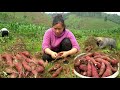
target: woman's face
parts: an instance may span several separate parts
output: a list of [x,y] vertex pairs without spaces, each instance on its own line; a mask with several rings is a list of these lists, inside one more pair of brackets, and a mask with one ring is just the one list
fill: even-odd
[[59,23],[53,26],[53,30],[58,37],[62,32],[63,32],[64,28],[62,24],[63,23]]

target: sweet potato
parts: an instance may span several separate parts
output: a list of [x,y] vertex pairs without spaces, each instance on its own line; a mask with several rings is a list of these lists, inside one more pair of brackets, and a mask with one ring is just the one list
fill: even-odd
[[93,64],[99,68],[101,67],[101,65],[98,61],[97,63],[94,58],[87,56],[86,55],[86,60],[90,60]]
[[64,52],[59,52],[57,55],[57,57],[60,57],[63,53]]
[[38,59],[38,64],[42,66],[44,66],[45,62],[41,59],[39,61]]
[[15,65],[15,67],[19,73],[22,73],[22,64],[18,62],[17,62],[13,65]]
[[80,64],[79,69],[83,71],[87,71],[87,65],[83,64]]
[[102,77],[106,77],[112,75],[112,71],[110,66],[108,65],[106,68],[105,72],[103,73]]
[[93,57],[94,54],[90,52],[85,55],[86,56]]
[[35,63],[31,62],[30,61],[29,65],[33,71],[35,69],[37,65]]
[[99,76],[96,68],[93,63],[91,63],[92,71],[92,77],[99,78]]
[[9,67],[5,69],[5,72],[10,73],[8,74],[16,73],[16,71]]
[[36,78],[38,74],[39,73],[35,70],[30,71],[33,73],[35,78]]
[[61,67],[60,64],[56,64],[47,71],[50,72],[51,72],[56,70]]
[[11,54],[6,54],[8,53],[5,54],[1,57],[5,59],[7,64],[12,67],[13,65],[13,60],[12,62],[13,58]]
[[112,59],[111,62],[113,65],[116,65],[120,62],[116,59]]
[[62,65],[61,67],[56,70],[52,75],[53,78],[58,76],[63,69]]
[[101,63],[103,62],[104,63],[107,65],[111,65],[109,64],[111,63],[101,58],[96,58],[95,60]]
[[84,49],[88,52],[90,52],[93,48],[93,46],[89,46]]
[[18,74],[14,73],[13,73],[8,77],[11,78],[17,78],[18,76]]
[[107,56],[102,56],[99,58],[101,58],[108,61],[108,62],[112,63],[112,60]]
[[94,52],[93,55],[95,56],[100,55],[101,57],[101,53],[97,52]]
[[25,54],[19,53],[24,61],[26,59],[29,58],[24,55]]
[[87,76],[87,72],[85,71],[80,73],[83,74],[81,75]]
[[22,53],[22,54],[29,58],[30,58],[30,53],[28,51],[24,51],[20,53]]
[[23,59],[23,58],[20,54],[16,54],[16,56],[15,56],[17,60],[18,60],[22,61]]
[[99,58],[101,58],[101,55],[98,55],[94,56],[94,59]]
[[31,71],[31,67],[28,65],[26,61],[23,61],[22,64],[24,68],[28,71]]
[[92,76],[92,68],[91,63],[92,62],[88,61],[87,70],[87,75],[88,77]]
[[74,62],[74,66],[79,66],[80,64],[80,59],[78,57]]
[[104,72],[106,68],[105,64],[102,62],[101,67],[99,71],[99,76],[101,76]]
[[37,68],[36,66],[36,70],[39,74],[40,73],[44,71],[44,67],[42,66],[38,66]]
[[75,66],[74,68],[79,74],[80,72],[80,71],[79,67]]
[[111,64],[109,64],[111,63],[103,59],[99,58],[96,59],[96,60],[102,63],[102,62],[105,63],[106,66],[110,68],[110,70],[113,70],[111,71],[116,72],[118,70],[115,68],[113,68]]
[[102,62],[105,63],[106,67],[106,69],[102,76],[102,77],[106,77],[111,75],[112,74],[111,65],[109,62],[105,60],[100,58],[96,58],[96,60],[102,63]]
[[118,68],[118,66],[114,67],[111,65],[110,65],[112,72],[116,72]]
[[29,63],[31,62],[35,63],[34,62],[32,59],[28,58],[26,58],[25,61]]

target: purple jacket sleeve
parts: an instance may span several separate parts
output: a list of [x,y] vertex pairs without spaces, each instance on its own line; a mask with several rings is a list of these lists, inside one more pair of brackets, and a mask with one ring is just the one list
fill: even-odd
[[45,32],[43,39],[42,46],[42,48],[43,52],[46,48],[50,48],[50,34],[49,30]]
[[72,32],[69,32],[69,39],[71,40],[72,46],[72,47],[78,49],[76,50],[80,51],[80,47],[75,37]]

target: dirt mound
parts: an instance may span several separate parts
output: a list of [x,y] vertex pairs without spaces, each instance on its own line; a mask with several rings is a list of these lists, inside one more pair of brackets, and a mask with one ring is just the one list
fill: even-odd
[[98,47],[95,40],[93,36],[91,36],[86,39],[88,40],[85,40],[84,45],[84,52],[88,51],[88,52],[92,51],[96,51],[98,48]]
[[19,52],[26,51],[26,46],[23,40],[21,39],[16,39],[15,43],[13,43],[13,45],[7,48],[6,51],[7,52],[15,53]]

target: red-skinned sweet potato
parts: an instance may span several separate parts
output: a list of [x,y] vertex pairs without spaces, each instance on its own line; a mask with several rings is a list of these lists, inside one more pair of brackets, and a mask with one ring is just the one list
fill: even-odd
[[56,70],[52,75],[53,78],[58,76],[63,69],[62,65],[61,67]]
[[88,61],[87,70],[87,76],[90,77],[92,76],[92,68],[91,63],[92,62]]
[[83,71],[87,71],[87,65],[83,64],[80,64],[79,69]]
[[106,68],[105,72],[103,73],[102,77],[106,77],[112,75],[112,71],[110,66],[108,65]]
[[99,76],[101,76],[104,72],[106,68],[105,64],[102,62],[101,67],[99,71]]
[[18,76],[18,74],[17,73],[13,73],[8,77],[11,78],[17,78]]
[[44,66],[45,62],[41,59],[39,61],[38,59],[38,64],[42,66]]
[[5,72],[9,73],[10,74],[15,73],[17,72],[10,67],[7,67],[5,70]]
[[92,71],[92,77],[97,78],[99,78],[99,76],[96,68],[93,63],[91,63]]
[[30,53],[28,51],[24,51],[20,53],[22,53],[22,54],[29,58],[31,57]]
[[28,71],[31,71],[31,67],[28,65],[26,61],[23,61],[22,64],[24,68]]
[[75,67],[80,65],[80,59],[78,58],[74,61],[74,65]]
[[38,66],[37,68],[36,66],[36,70],[38,73],[42,73],[44,71],[44,67],[42,66]]
[[60,64],[56,64],[47,71],[51,72],[54,71],[61,67]]
[[5,61],[6,59],[6,63],[10,66],[12,67],[13,66],[13,62],[12,59],[13,61],[13,56],[10,54],[5,53],[5,54],[2,55],[2,59],[3,57]]

